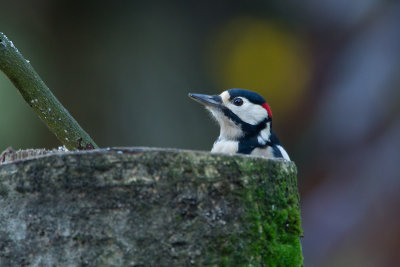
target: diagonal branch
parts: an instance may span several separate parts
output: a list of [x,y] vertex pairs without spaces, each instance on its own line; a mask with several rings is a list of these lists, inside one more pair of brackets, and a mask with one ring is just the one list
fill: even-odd
[[86,132],[80,126],[77,122],[62,105],[53,94],[27,60],[22,55],[9,39],[4,34],[0,32],[0,70],[3,71],[12,82],[26,101],[33,109],[47,126],[56,136],[69,150],[82,149],[92,149],[98,147]]

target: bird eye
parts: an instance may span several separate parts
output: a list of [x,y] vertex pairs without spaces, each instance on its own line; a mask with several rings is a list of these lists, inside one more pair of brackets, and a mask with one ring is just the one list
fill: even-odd
[[243,100],[240,98],[238,97],[233,100],[233,104],[237,106],[241,106],[243,104]]

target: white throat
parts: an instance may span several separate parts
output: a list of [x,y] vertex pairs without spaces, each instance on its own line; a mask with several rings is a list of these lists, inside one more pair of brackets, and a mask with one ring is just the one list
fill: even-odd
[[243,136],[243,132],[240,126],[239,126],[229,119],[221,112],[207,107],[207,108],[212,114],[219,124],[220,128],[220,134],[219,138],[223,140],[230,140],[235,141],[239,139],[239,138]]

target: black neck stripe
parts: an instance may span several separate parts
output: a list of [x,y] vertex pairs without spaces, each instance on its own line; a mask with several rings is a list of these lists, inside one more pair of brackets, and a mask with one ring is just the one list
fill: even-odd
[[257,136],[252,137],[248,138],[243,138],[239,140],[238,147],[238,153],[247,154],[251,154],[252,151],[256,148],[265,148],[269,146],[272,148],[272,152],[275,158],[283,158],[282,154],[277,146],[281,144],[280,143],[278,139],[275,135],[275,134],[271,132],[269,141],[268,139],[265,144],[260,144],[258,140]]
[[268,122],[271,122],[271,118],[266,118],[262,121],[255,125],[250,124],[245,122],[242,120],[234,113],[229,109],[223,106],[222,110],[225,116],[229,118],[235,123],[240,126],[243,132],[244,132],[244,136],[243,137],[241,137],[246,139],[253,136],[257,136],[260,132],[262,130],[265,128]]

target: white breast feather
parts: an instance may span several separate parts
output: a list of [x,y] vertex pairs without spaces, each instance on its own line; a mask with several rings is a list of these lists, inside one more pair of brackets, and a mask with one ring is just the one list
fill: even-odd
[[222,141],[215,142],[211,151],[213,153],[226,153],[230,154],[237,153],[238,149],[238,142],[236,141],[220,140]]

